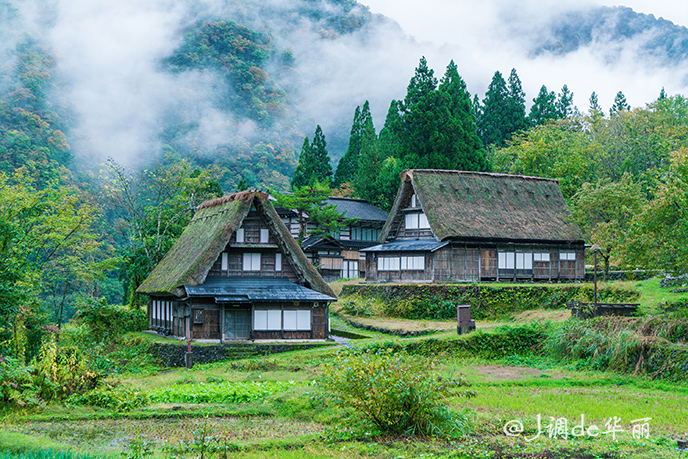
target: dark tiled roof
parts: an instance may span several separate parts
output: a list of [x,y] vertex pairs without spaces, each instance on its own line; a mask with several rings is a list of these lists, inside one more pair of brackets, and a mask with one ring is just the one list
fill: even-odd
[[449,242],[440,242],[430,239],[416,239],[414,240],[399,240],[363,249],[362,252],[396,252],[415,251],[432,252],[447,245]]
[[334,301],[335,298],[307,288],[284,279],[257,277],[253,278],[231,277],[209,277],[203,284],[195,286],[185,286],[186,293],[192,297],[214,297],[219,302],[246,301]]
[[365,200],[349,198],[332,197],[327,199],[327,203],[335,206],[339,212],[344,214],[345,218],[355,219],[369,221],[376,221],[385,222],[387,218],[387,213],[381,209],[373,205]]

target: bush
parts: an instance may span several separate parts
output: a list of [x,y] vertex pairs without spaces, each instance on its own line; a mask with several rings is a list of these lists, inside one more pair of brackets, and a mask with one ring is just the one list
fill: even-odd
[[39,355],[34,364],[34,382],[38,393],[43,400],[60,400],[75,394],[80,394],[95,388],[102,377],[99,373],[92,371],[87,360],[78,348],[71,346],[58,346],[55,337],[52,336],[44,342]]
[[30,367],[23,365],[17,360],[10,358],[0,358],[0,401],[4,405],[8,405],[20,407],[39,405],[40,401],[37,389],[34,383]]
[[110,409],[118,411],[129,411],[133,409],[148,405],[150,403],[150,399],[145,393],[141,391],[122,384],[113,384],[111,385],[103,385],[85,393],[85,394],[71,397],[68,401],[70,403]]
[[128,332],[145,330],[148,325],[146,312],[139,308],[132,309],[127,307],[121,306],[109,305],[105,298],[90,298],[86,299],[81,299],[77,304],[77,311],[74,321],[77,324],[82,324],[86,326],[91,339],[96,343],[101,343],[121,336]]
[[332,394],[337,402],[344,407],[350,407],[364,420],[373,424],[381,433],[408,435],[453,437],[460,436],[468,431],[469,425],[467,416],[449,411],[444,403],[454,385],[449,381],[441,381],[430,372],[434,365],[434,362],[400,353],[389,352],[357,354],[350,352],[344,354],[338,359],[326,365],[325,374],[321,381],[322,387]]

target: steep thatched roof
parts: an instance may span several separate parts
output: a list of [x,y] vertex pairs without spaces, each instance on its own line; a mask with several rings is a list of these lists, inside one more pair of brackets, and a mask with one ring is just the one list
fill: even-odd
[[144,294],[178,295],[181,287],[186,285],[193,286],[203,284],[213,264],[218,258],[229,242],[234,231],[238,229],[254,203],[265,216],[271,228],[278,236],[278,243],[282,250],[291,260],[300,277],[309,288],[329,296],[335,296],[332,290],[308,260],[301,249],[277,214],[266,193],[255,191],[246,191],[207,201],[199,206],[196,213],[177,241],[136,292]]
[[582,234],[579,228],[570,221],[570,214],[556,179],[500,174],[444,170],[417,169],[404,171],[402,175],[402,184],[381,237],[382,242],[388,239],[395,218],[412,186],[428,219],[433,233],[438,240],[455,239],[469,240],[494,239],[502,240],[555,241],[582,242]]

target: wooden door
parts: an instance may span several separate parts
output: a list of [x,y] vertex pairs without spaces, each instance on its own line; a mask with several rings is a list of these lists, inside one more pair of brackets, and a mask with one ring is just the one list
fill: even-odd
[[219,314],[219,310],[203,309],[193,309],[192,317],[193,323],[192,335],[194,339],[220,339]]
[[482,249],[480,257],[480,278],[497,278],[497,254],[495,250],[488,250]]

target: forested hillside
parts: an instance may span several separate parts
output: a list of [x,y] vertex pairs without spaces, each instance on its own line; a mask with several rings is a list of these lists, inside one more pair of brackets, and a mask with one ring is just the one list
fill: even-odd
[[[384,208],[390,208],[403,168],[451,168],[529,174],[558,178],[589,240],[602,246],[607,264],[626,267],[654,267],[680,273],[687,270],[682,242],[686,233],[685,152],[688,147],[688,108],[685,98],[656,89],[658,98],[641,107],[630,107],[620,87],[612,107],[600,107],[597,94],[574,94],[567,85],[527,95],[517,70],[484,75],[487,89],[479,94],[464,81],[462,62],[429,62],[422,57],[404,91],[381,107],[347,97],[347,88],[323,80],[317,89],[312,84],[315,69],[322,81],[337,54],[355,54],[385,40],[408,39],[398,27],[352,0],[251,1],[197,6],[192,2],[181,2],[183,14],[174,17],[180,25],[163,50],[155,50],[154,66],[145,73],[119,75],[113,66],[88,68],[111,86],[136,75],[129,93],[115,92],[104,104],[93,94],[110,88],[90,85],[78,92],[74,73],[89,73],[79,66],[66,68],[64,51],[56,47],[55,34],[42,32],[70,11],[46,9],[30,21],[25,3],[3,0],[0,5],[3,62],[0,66],[0,283],[0,346],[20,355],[37,352],[45,324],[61,325],[79,309],[92,307],[94,298],[135,305],[143,300],[132,293],[179,235],[200,201],[251,186],[278,192],[314,187],[325,193],[365,198]],[[541,52],[565,52],[586,44],[602,29],[620,41],[646,30],[662,30],[657,42],[646,41],[647,50],[667,48],[666,59],[682,57],[685,29],[621,9],[608,9],[603,14],[615,17],[618,27],[610,28],[586,13],[579,25],[554,21],[556,42],[543,42]],[[326,94],[338,94],[336,112],[312,104]],[[137,89],[144,84],[161,87],[153,100]],[[354,116],[345,122],[336,117],[342,109]],[[385,119],[374,119],[374,113],[388,107]],[[139,64],[125,60],[124,71]]]

